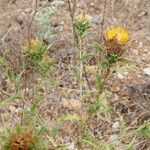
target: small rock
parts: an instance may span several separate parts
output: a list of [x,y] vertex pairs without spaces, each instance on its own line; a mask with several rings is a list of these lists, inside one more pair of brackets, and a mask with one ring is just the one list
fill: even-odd
[[119,73],[118,75],[117,75],[119,79],[123,79],[125,77],[123,75]]
[[150,76],[150,68],[148,67],[149,68],[144,68],[143,70],[144,74],[145,74],[149,76]]
[[71,110],[80,111],[82,107],[82,105],[80,101],[78,100],[73,100],[75,99],[69,100],[69,101],[63,98],[62,100],[63,106],[64,107]]
[[58,32],[62,32],[64,30],[63,26],[58,26],[57,29]]
[[118,135],[114,134],[115,135],[111,135],[109,139],[110,142],[116,145],[120,144],[120,141]]
[[91,6],[94,6],[94,3],[92,1]]
[[112,126],[113,129],[119,129],[120,128],[120,124],[117,120]]
[[146,11],[142,11],[138,13],[137,16],[139,18],[140,18],[147,15],[147,12]]
[[103,16],[101,15],[100,15],[93,16],[93,20],[92,18],[93,23],[99,25],[97,24],[101,24],[103,20]]
[[21,25],[23,24],[25,16],[25,13],[23,11],[16,19],[17,23]]
[[16,107],[12,106],[10,106],[9,109],[11,113],[15,113],[16,109]]
[[65,4],[65,2],[61,0],[56,0],[51,3],[53,6],[59,7]]
[[75,144],[72,140],[71,142],[66,143],[66,146],[68,150],[74,150],[75,148]]
[[142,48],[143,46],[143,42],[139,42],[138,48]]
[[25,8],[25,13],[28,14],[29,14],[33,11],[32,10],[31,8],[27,8],[26,10]]
[[21,109],[23,108],[17,108],[15,111],[15,112],[17,115],[21,115],[23,110]]
[[82,9],[86,8],[87,7],[85,2],[80,0],[80,1],[81,2],[77,3],[77,7],[81,8]]
[[129,72],[125,72],[122,74],[118,73],[117,76],[119,79],[123,79],[127,77],[128,73]]

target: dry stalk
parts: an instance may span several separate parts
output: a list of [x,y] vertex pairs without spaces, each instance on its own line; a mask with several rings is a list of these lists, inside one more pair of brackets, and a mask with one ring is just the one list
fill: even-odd
[[106,13],[107,4],[107,0],[105,0],[104,3],[103,13],[103,17],[101,25],[101,43],[103,39],[103,37],[104,26]]
[[67,0],[69,8],[70,15],[72,23],[73,33],[73,35],[74,41],[77,45],[79,41],[78,42],[78,38],[74,25],[74,18],[75,20],[74,16],[76,9],[76,2],[77,4],[76,0],[73,0],[73,5],[71,8],[71,1],[69,0]]
[[28,42],[30,40],[31,36],[31,29],[34,18],[36,15],[38,11],[38,0],[36,0],[35,3],[35,11],[32,17],[30,23],[29,21],[28,30]]

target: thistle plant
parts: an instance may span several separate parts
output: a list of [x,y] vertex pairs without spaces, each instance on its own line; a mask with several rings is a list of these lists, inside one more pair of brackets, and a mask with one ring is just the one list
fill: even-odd
[[[86,39],[88,35],[87,33],[91,26],[91,23],[87,16],[83,11],[79,16],[77,16],[74,22],[74,27],[75,27],[78,38],[79,43],[76,46],[77,49],[79,53],[77,53],[79,57],[77,61],[78,63],[79,61],[79,68],[80,76],[79,74],[80,82],[80,98],[87,97],[85,96],[87,95],[83,95],[83,90],[84,76],[87,80],[85,81],[88,82],[89,89],[91,90],[87,107],[85,109],[84,116],[81,114],[63,115],[63,123],[70,121],[70,122],[74,121],[78,123],[79,130],[78,137],[79,148],[82,149],[82,145],[86,143],[93,146],[94,149],[96,149],[97,142],[104,143],[106,142],[102,141],[96,141],[96,139],[90,139],[89,141],[84,137],[88,135],[89,135],[88,130],[89,128],[90,130],[90,123],[93,119],[95,117],[99,118],[103,117],[100,115],[105,114],[104,121],[105,119],[107,120],[111,118],[106,118],[107,114],[110,114],[111,110],[110,109],[109,104],[107,101],[107,97],[109,93],[106,87],[107,80],[109,80],[110,72],[111,74],[111,69],[116,65],[118,61],[123,61],[122,56],[126,45],[129,40],[129,31],[126,29],[122,27],[114,27],[110,29],[109,28],[103,36],[104,38],[104,44],[102,43],[94,43],[90,44],[92,45],[91,49],[93,48],[92,52],[87,52],[85,44],[85,37]],[[94,71],[91,71],[91,69],[89,65],[89,71],[93,72],[92,73],[90,77],[94,81],[95,85],[91,87],[91,83],[89,81],[89,77],[85,76],[87,75],[86,69],[88,68],[87,64],[92,57],[96,58],[95,66],[94,67]],[[60,123],[60,118],[57,124],[55,129],[54,127],[54,129],[55,137],[61,127],[62,123]],[[114,149],[113,145],[112,145],[108,143],[106,146],[101,146],[100,144],[98,149]],[[96,87],[96,91],[92,91],[91,89]],[[97,53],[100,53],[100,57],[97,57]],[[84,89],[84,94],[85,94],[85,90]],[[83,100],[82,103],[84,103]]]
[[103,77],[104,81],[108,78],[112,67],[119,61],[121,61],[123,60],[122,56],[123,54],[126,50],[126,46],[130,39],[130,35],[128,30],[125,28],[120,26],[116,26],[109,29],[104,33],[104,43],[103,48],[104,46],[103,50],[104,48],[103,60],[99,63],[100,69],[101,67],[104,71],[103,72]]
[[[4,142],[3,150],[16,150],[20,149],[24,150],[33,149],[48,149],[48,148],[43,140],[45,134],[49,137],[50,141],[53,145],[53,149],[61,148],[64,149],[68,149],[63,145],[57,143],[57,136],[59,133],[59,129],[67,122],[73,122],[78,125],[78,137],[77,142],[80,149],[86,144],[93,149],[97,150],[98,149],[114,149],[114,145],[108,142],[108,143],[103,140],[98,140],[94,137],[90,131],[92,128],[90,124],[94,118],[103,118],[103,120],[108,120],[107,116],[111,112],[107,98],[109,93],[106,87],[106,83],[109,78],[111,74],[111,69],[115,66],[118,61],[122,61],[122,57],[125,46],[129,39],[129,34],[127,31],[120,27],[116,29],[112,28],[104,33],[104,44],[100,43],[92,43],[91,49],[93,48],[92,52],[87,52],[84,42],[91,25],[90,21],[84,13],[81,13],[76,19],[74,23],[75,28],[78,34],[79,42],[77,46],[79,54],[78,52],[79,57],[77,62],[79,62],[80,82],[80,98],[86,97],[86,95],[83,95],[83,89],[84,77],[87,79],[88,85],[90,88],[89,98],[85,108],[83,114],[77,113],[69,114],[61,116],[57,118],[56,125],[50,131],[51,135],[42,132],[43,128],[42,127],[40,132],[36,127],[37,123],[41,124],[40,117],[40,113],[38,109],[43,101],[44,97],[39,94],[38,90],[40,87],[40,83],[43,76],[54,84],[54,88],[59,92],[66,98],[66,93],[65,93],[55,86],[55,81],[49,76],[46,78],[47,72],[49,72],[54,63],[54,61],[47,55],[47,51],[50,46],[45,45],[41,40],[35,39],[30,39],[23,48],[24,63],[23,70],[19,76],[13,73],[11,69],[6,69],[9,78],[12,79],[12,82],[17,82],[16,86],[22,88],[23,86],[24,94],[20,96],[23,102],[22,107],[21,123],[20,127],[19,132],[13,129],[14,131],[8,132],[8,136],[3,136]],[[86,74],[88,61],[93,57],[97,58],[94,66],[94,70],[89,69],[92,73],[90,77],[93,81],[94,85],[91,84]],[[33,84],[34,93],[33,98],[31,102],[26,90],[29,86],[29,76],[32,76],[32,79],[36,78],[37,82]],[[7,62],[4,55],[0,60],[0,64],[2,68],[6,68]],[[28,131],[23,129],[23,125],[30,126],[31,124],[32,130]],[[101,53],[101,58],[97,57],[97,53]],[[16,77],[20,81],[24,81],[23,83],[16,81]],[[16,93],[21,91],[18,87]],[[84,105],[84,100],[80,102]],[[24,106],[29,105],[28,109]],[[142,129],[139,131],[143,131],[143,127]],[[44,131],[46,130],[44,127]],[[39,133],[43,133],[42,135]]]
[[50,68],[53,64],[53,60],[47,57],[49,56],[46,56],[46,53],[49,47],[43,43],[44,42],[37,40],[39,39],[30,39],[27,43],[25,47],[23,48],[23,52],[25,56],[26,62],[25,60],[26,66],[27,70],[28,68],[31,72],[38,71],[46,71],[50,69]]
[[79,40],[78,47],[77,45],[79,51],[80,67],[80,97],[82,97],[82,87],[83,77],[82,79],[83,75],[83,68],[84,70],[83,62],[81,61],[83,53],[85,53],[84,50],[84,39],[86,36],[87,32],[91,25],[90,26],[90,22],[88,18],[84,12],[82,12],[75,20],[74,24],[76,31],[78,35],[78,42]]
[[[17,73],[9,66],[7,55],[3,55],[0,59],[0,66],[3,72],[10,81],[14,85],[14,95],[12,95],[6,92],[1,89],[3,93],[6,93],[5,94],[7,98],[12,100],[7,101],[3,104],[0,103],[0,107],[7,104],[5,103],[8,102],[14,102],[19,104],[21,108],[20,123],[18,122],[16,123],[21,125],[17,126],[17,130],[14,128],[9,131],[6,136],[4,135],[0,136],[1,139],[3,139],[3,150],[18,150],[20,149],[25,150],[34,149],[46,149],[45,145],[43,142],[43,135],[41,135],[42,127],[40,132],[36,127],[35,128],[37,122],[39,122],[38,110],[39,104],[43,99],[44,98],[39,95],[38,91],[40,87],[38,80],[44,74],[46,77],[46,73],[50,70],[54,63],[52,59],[48,57],[46,53],[50,46],[45,45],[43,42],[37,39],[31,39],[31,40],[27,42],[23,48],[23,61],[21,69],[19,73]],[[33,96],[33,100],[32,101],[27,92],[27,88],[29,91],[29,88],[31,84],[31,75],[32,77],[32,84],[34,92],[32,95]],[[32,131],[28,132],[27,127],[31,125]],[[37,81],[37,83],[34,83],[35,78]],[[21,101],[16,101],[19,99]],[[27,108],[28,106],[28,110],[27,112]]]

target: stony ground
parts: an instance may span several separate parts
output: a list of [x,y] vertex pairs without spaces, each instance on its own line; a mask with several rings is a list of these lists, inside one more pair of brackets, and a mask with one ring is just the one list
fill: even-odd
[[[148,0],[116,0],[108,1],[106,6],[105,15],[103,15],[104,5],[104,0],[79,0],[77,3],[77,7],[76,14],[83,10],[91,17],[93,24],[91,31],[92,31],[92,36],[88,38],[96,42],[100,42],[100,38],[103,19],[104,19],[104,29],[114,25],[122,25],[128,28],[132,34],[131,37],[132,41],[129,47],[126,55],[133,61],[133,68],[129,73],[129,70],[125,70],[113,76],[108,85],[111,92],[113,93],[110,102],[114,111],[114,118],[113,123],[115,124],[118,119],[116,113],[120,113],[125,114],[129,121],[133,120],[145,109],[150,110],[150,49],[149,51],[150,43],[150,1]],[[49,51],[50,56],[54,57],[57,62],[58,71],[54,73],[56,78],[62,83],[61,87],[65,90],[70,93],[72,99],[76,99],[78,93],[73,89],[76,89],[77,83],[68,75],[71,68],[69,65],[73,60],[74,49],[72,45],[73,40],[71,20],[66,0],[55,0],[51,3],[45,0],[45,5],[52,5],[57,8],[57,9],[50,19],[48,25],[52,33],[50,37],[45,39],[50,43],[54,43],[52,47]],[[27,38],[28,25],[34,12],[34,0],[0,0],[0,54],[6,49],[10,49],[10,54],[12,54],[19,51],[21,47]],[[52,119],[64,111],[62,108],[62,101],[59,95],[52,90],[46,89],[49,95],[48,100],[41,109],[49,108],[47,112],[43,112],[52,117]],[[42,27],[34,20],[32,30],[33,36],[37,36],[37,31]],[[20,107],[14,105],[7,108],[9,112],[13,113]],[[12,55],[13,63],[19,66],[19,56],[15,60],[17,54],[14,56]],[[11,86],[6,83],[6,91],[11,91]],[[1,115],[6,113],[6,109],[0,108]],[[145,116],[140,120],[145,120],[150,119],[149,115]],[[0,79],[2,87],[4,82],[2,76]],[[51,110],[55,110],[55,114],[51,114]],[[67,134],[64,138],[68,138]],[[12,121],[16,123],[16,120]]]

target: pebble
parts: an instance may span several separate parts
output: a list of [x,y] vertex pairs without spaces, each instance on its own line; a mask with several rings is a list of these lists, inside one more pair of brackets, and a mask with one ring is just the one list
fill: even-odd
[[23,112],[22,108],[17,108],[15,111],[16,114],[18,115],[22,114],[22,110]]
[[75,148],[75,143],[73,141],[68,143],[67,142],[66,146],[68,150],[74,150]]
[[16,18],[17,23],[21,24],[19,25],[23,24],[24,20],[26,14],[23,12]]
[[129,72],[125,72],[122,74],[118,73],[117,76],[119,79],[123,79],[127,77],[128,73]]
[[109,139],[110,142],[116,145],[120,144],[120,141],[118,135],[114,134],[115,135],[111,135]]
[[94,3],[92,1],[91,6],[94,6]]
[[56,0],[51,3],[53,6],[59,7],[65,4],[65,2],[61,0]]
[[139,42],[138,48],[142,48],[143,46],[143,42]]
[[113,129],[119,129],[120,128],[120,124],[117,120],[112,126]]
[[125,77],[121,74],[119,74],[117,75],[119,79],[123,79]]
[[33,11],[32,10],[31,8],[27,8],[26,10],[25,8],[25,13],[28,14],[29,14]]
[[147,15],[147,12],[146,11],[142,11],[138,13],[137,16],[139,18]]
[[150,76],[150,67],[146,68],[143,69],[144,74]]
[[93,16],[93,20],[92,18],[93,23],[97,25],[102,23],[103,19],[103,16],[101,15],[100,15]]
[[12,106],[10,106],[9,109],[11,113],[15,113],[16,109],[16,107]]
[[79,111],[82,109],[82,104],[79,100],[75,100],[73,99],[69,101],[63,98],[62,101],[63,107],[68,109],[72,110],[72,109],[78,112]]

